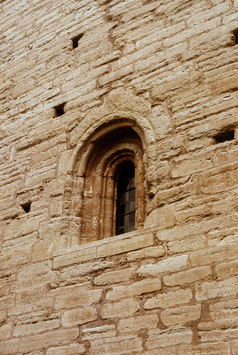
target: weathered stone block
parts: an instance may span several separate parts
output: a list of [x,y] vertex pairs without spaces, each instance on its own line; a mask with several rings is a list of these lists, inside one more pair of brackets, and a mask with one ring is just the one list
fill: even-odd
[[9,339],[11,336],[13,328],[13,324],[5,324],[0,327],[0,341]]
[[178,256],[172,257],[162,260],[156,264],[150,264],[140,267],[137,272],[139,276],[144,277],[152,276],[156,276],[161,273],[168,272],[175,272],[180,270],[186,267],[188,262],[188,255],[181,255],[183,256]]
[[229,355],[230,353],[230,347],[228,343],[224,343],[219,342],[215,343],[212,343],[196,345],[189,345],[183,346],[185,345],[180,346],[178,350],[178,355],[192,355],[190,354],[197,355],[208,355],[212,354],[217,355]]
[[147,351],[143,354],[148,355],[177,355],[177,350],[176,348],[172,346],[172,347],[159,348],[158,346],[158,348],[154,350]]
[[92,307],[86,307],[82,308],[78,308],[70,310],[67,311],[63,313],[62,318],[62,325],[65,327],[69,327],[74,326],[78,324],[84,324],[97,319],[97,313],[96,308]]
[[174,226],[175,222],[174,210],[170,207],[160,207],[162,208],[158,208],[151,212],[147,217],[145,223],[145,228],[152,227],[158,227],[156,228],[161,229],[168,228]]
[[145,234],[128,237],[116,240],[112,242],[104,243],[98,246],[97,253],[97,257],[105,257],[110,255],[114,255],[127,252],[138,249],[139,248],[148,247],[153,245],[153,235],[149,233]]
[[198,305],[192,306],[186,306],[175,308],[169,309],[161,312],[161,319],[162,323],[166,326],[169,326],[179,324],[184,324],[188,322],[194,321],[199,319],[201,315],[201,306],[199,303]]
[[216,298],[219,297],[227,297],[234,296],[238,291],[237,277],[234,277],[230,278],[223,281],[204,282],[204,283],[195,287],[195,298],[198,302],[199,301]]
[[179,272],[168,276],[163,276],[163,281],[166,286],[171,286],[180,285],[182,286],[188,284],[193,283],[197,281],[206,279],[207,277],[211,276],[212,272],[210,265],[205,267],[195,268],[184,271]]
[[113,337],[116,335],[116,329],[115,325],[104,325],[106,326],[101,326],[94,328],[87,328],[82,330],[83,336],[83,340],[97,339]]
[[103,319],[112,318],[128,317],[133,315],[134,313],[140,309],[139,302],[138,302],[132,298],[129,298],[113,303],[108,303],[101,306],[101,316]]
[[32,336],[24,337],[20,339],[20,346],[19,348],[20,352],[28,352],[35,349],[43,349],[47,348],[51,346],[57,346],[65,344],[69,344],[73,342],[78,336],[79,332],[78,328],[72,328],[68,330],[59,330],[57,331],[34,335]]
[[91,349],[90,351],[92,355],[103,355],[106,353],[112,354],[119,355],[123,353],[137,352],[138,353],[142,351],[143,351],[142,345],[142,341],[143,340],[138,337],[131,335],[127,335],[129,336],[121,336],[108,338],[104,338],[100,340],[95,340],[91,342]]
[[11,355],[17,353],[19,348],[19,339],[12,339],[10,340],[0,341],[0,353],[3,355]]
[[121,299],[119,298],[131,297],[135,295],[139,295],[153,292],[161,289],[161,280],[157,278],[155,279],[148,279],[140,281],[135,282],[129,286],[115,286],[112,290],[107,292],[106,299],[111,301]]
[[229,262],[220,264],[215,267],[215,271],[218,278],[219,279],[225,279],[231,276],[237,275],[238,273],[238,262],[236,261],[233,261]]
[[54,269],[55,269],[66,266],[76,263],[94,259],[96,258],[96,246],[88,248],[81,248],[77,251],[73,251],[70,253],[60,255],[55,257],[53,261],[53,265]]
[[153,246],[155,247],[150,247],[146,248],[133,252],[127,254],[127,259],[130,263],[130,261],[134,261],[142,259],[151,258],[159,258],[165,255],[165,251],[163,247],[161,246]]
[[174,330],[170,329],[162,330],[157,329],[155,330],[150,330],[148,333],[148,338],[146,342],[148,349],[158,348],[163,347],[165,347],[178,344],[189,344],[192,342],[193,334],[192,336],[192,331],[188,328],[179,328],[181,329]]
[[90,288],[85,287],[78,285],[80,286],[70,286],[66,287],[59,291],[60,294],[55,296],[55,301],[54,305],[56,310],[67,308],[70,308],[80,306],[87,306],[96,303],[98,303],[102,295],[102,291],[101,289],[93,290],[88,289]]
[[73,343],[66,346],[57,347],[49,348],[51,349],[47,350],[46,355],[73,355],[84,354],[85,352],[85,348],[83,344],[75,343]]
[[152,329],[157,327],[158,319],[158,318],[157,314],[151,314],[147,315],[132,317],[120,320],[119,321],[118,326],[118,330],[121,332],[132,332],[137,331],[143,329]]
[[120,283],[121,282],[130,280],[133,274],[133,269],[131,268],[126,268],[128,269],[114,270],[116,271],[106,272],[98,276],[94,279],[94,284],[97,285],[104,285],[116,283]]
[[167,293],[163,293],[159,294],[156,296],[148,299],[145,303],[144,307],[145,309],[162,308],[168,308],[173,306],[182,304],[187,303],[192,300],[192,291],[189,289],[183,289],[175,291],[171,291]]
[[42,321],[34,323],[26,324],[18,324],[14,327],[13,336],[18,337],[25,336],[33,334],[36,334],[48,331],[59,328],[60,326],[60,319],[56,319]]
[[197,266],[209,264],[213,262],[222,261],[225,259],[223,258],[230,259],[234,259],[237,254],[237,249],[236,245],[230,244],[231,245],[223,246],[225,245],[220,246],[216,246],[204,249],[204,250],[197,251],[190,254],[190,257],[192,266]]

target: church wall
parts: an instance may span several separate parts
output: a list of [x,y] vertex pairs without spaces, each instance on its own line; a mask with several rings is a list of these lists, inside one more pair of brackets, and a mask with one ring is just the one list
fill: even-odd
[[[237,316],[238,272],[237,251],[238,165],[237,161],[238,113],[237,75],[238,41],[238,0],[232,0],[83,0],[79,1],[45,0],[1,0],[1,13],[0,140],[0,355],[75,355],[114,354],[173,355],[238,354],[238,325]],[[119,124],[128,125],[138,133],[143,149],[144,183],[146,212],[143,225],[136,231],[84,244],[80,244],[81,209],[84,192],[84,174],[92,137]]]

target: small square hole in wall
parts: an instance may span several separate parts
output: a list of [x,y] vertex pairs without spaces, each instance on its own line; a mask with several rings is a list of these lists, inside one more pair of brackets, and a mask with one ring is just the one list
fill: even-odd
[[214,138],[217,144],[218,143],[222,143],[226,141],[230,141],[234,139],[235,131],[234,129],[228,129],[226,130],[222,132],[221,132],[215,136],[214,137]]
[[83,34],[80,34],[72,38],[73,48],[74,49],[78,47],[78,43],[81,38],[83,37]]
[[63,103],[59,105],[54,107],[57,118],[59,116],[61,116],[65,113],[64,110],[65,103]]
[[237,45],[238,43],[238,29],[235,29],[233,32],[234,38],[235,36],[234,41],[234,45]]
[[28,202],[21,204],[21,206],[26,213],[29,213],[30,212],[31,202],[28,201]]

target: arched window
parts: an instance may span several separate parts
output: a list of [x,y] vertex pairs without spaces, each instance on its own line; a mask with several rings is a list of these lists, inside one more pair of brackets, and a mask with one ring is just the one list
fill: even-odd
[[135,168],[133,163],[131,163],[122,169],[119,174],[117,184],[117,199],[116,220],[116,234],[120,234],[136,230],[135,229]]
[[113,129],[108,129],[104,135],[98,135],[98,138],[90,140],[90,147],[87,159],[85,163],[84,190],[82,205],[81,220],[80,242],[84,243],[109,237],[142,228],[144,223],[145,213],[144,171],[143,162],[143,153],[142,144],[139,135],[129,126]]

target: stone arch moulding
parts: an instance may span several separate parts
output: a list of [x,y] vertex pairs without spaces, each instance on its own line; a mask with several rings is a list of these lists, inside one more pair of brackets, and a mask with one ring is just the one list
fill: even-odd
[[[74,152],[69,163],[68,178],[65,191],[64,218],[63,234],[77,237],[80,243],[96,240],[115,235],[115,211],[116,181],[120,167],[130,160],[135,166],[135,176],[138,188],[136,200],[137,206],[143,206],[137,209],[136,216],[136,229],[142,228],[145,217],[145,190],[144,178],[145,174],[144,165],[146,148],[155,142],[153,127],[146,117],[150,115],[150,105],[145,100],[136,97],[121,90],[116,90],[107,97],[102,106],[96,109],[81,122],[70,143],[76,145]],[[88,223],[92,229],[90,235],[84,226]],[[87,219],[93,209],[94,217]]]

